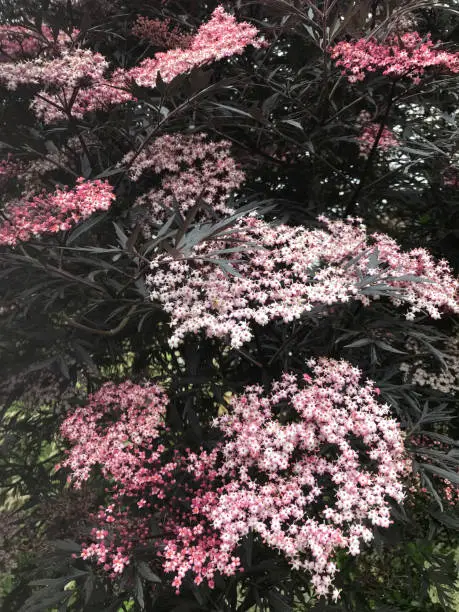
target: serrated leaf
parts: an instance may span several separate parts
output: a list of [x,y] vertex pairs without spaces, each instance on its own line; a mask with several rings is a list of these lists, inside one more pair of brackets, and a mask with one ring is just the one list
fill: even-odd
[[107,217],[106,213],[93,215],[85,221],[77,225],[76,227],[69,235],[66,242],[69,245],[73,243],[81,236],[92,229]]
[[394,348],[394,347],[383,341],[375,341],[376,346],[377,346],[383,350],[393,353],[402,355],[406,355],[407,353]]
[[122,248],[125,249],[128,241],[128,237],[127,236],[119,225],[115,222],[113,222],[113,225],[115,229],[119,242]]
[[224,273],[231,276],[235,276],[239,278],[244,278],[236,269],[232,264],[227,261],[223,260],[209,260],[216,264],[222,269]]
[[137,568],[140,575],[146,580],[150,582],[156,583],[160,583],[162,582],[161,578],[154,573],[149,566],[145,561],[137,561]]
[[119,174],[123,173],[125,170],[122,168],[111,168],[113,169],[108,169],[104,171],[96,176],[95,175],[95,179],[101,179]]
[[75,542],[70,540],[65,540],[57,539],[50,542],[54,547],[58,549],[66,552],[77,553],[81,553],[81,546]]
[[439,522],[448,527],[459,531],[459,519],[458,517],[445,512],[430,512],[431,516]]
[[303,132],[304,132],[304,129],[300,122],[292,119],[286,119],[281,122],[292,126],[298,129]]
[[459,484],[459,474],[455,472],[450,471],[435,465],[423,463],[422,466],[425,470],[430,472],[455,484]]
[[156,76],[156,81],[155,86],[158,90],[163,96],[165,94],[167,89],[167,85],[166,83],[161,76],[160,72],[158,70]]
[[361,340],[356,340],[356,341],[344,346],[344,348],[357,348],[361,347],[366,346],[373,343],[373,341],[369,339],[359,339]]
[[222,108],[236,114],[247,117],[251,119],[253,119],[253,118],[252,114],[238,108],[234,107],[224,104],[219,103],[215,103],[215,107]]
[[368,263],[368,269],[378,269],[379,267],[379,251],[377,247],[376,247],[372,253],[370,255]]
[[139,605],[141,610],[145,610],[145,606],[144,591],[142,581],[138,575],[136,575],[134,581],[134,593],[136,600]]

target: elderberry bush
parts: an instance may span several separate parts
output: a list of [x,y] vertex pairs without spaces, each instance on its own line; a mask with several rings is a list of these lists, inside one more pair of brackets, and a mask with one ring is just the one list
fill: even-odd
[[1,436],[0,594],[5,611],[267,611],[430,612],[456,610],[458,469],[457,428],[459,279],[458,221],[459,145],[456,108],[459,94],[458,2],[375,0],[276,0],[231,2],[87,0],[3,0],[0,4],[0,181],[3,195],[0,214]]

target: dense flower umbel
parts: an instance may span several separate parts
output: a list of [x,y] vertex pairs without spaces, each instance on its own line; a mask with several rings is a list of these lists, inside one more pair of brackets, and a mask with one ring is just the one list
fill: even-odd
[[[64,32],[60,32],[54,35],[51,29],[47,26],[43,25],[40,32],[34,31],[22,26],[4,25],[0,25],[0,58],[9,60],[30,58],[37,55],[44,50],[51,51],[66,47],[72,43],[72,38]],[[74,30],[73,37],[76,38],[79,30]]]
[[122,161],[130,167],[130,177],[137,181],[148,168],[161,175],[161,187],[150,191],[137,201],[141,204],[148,204],[151,211],[151,221],[159,223],[165,219],[167,210],[177,206],[184,215],[199,202],[205,202],[214,214],[222,215],[233,212],[228,206],[229,195],[242,184],[246,175],[238,168],[230,153],[230,142],[223,140],[215,142],[209,141],[206,134],[200,133],[190,135],[178,134],[164,135],[157,139],[130,163],[136,153],[128,153]]
[[162,561],[166,572],[174,572],[173,585],[178,588],[185,574],[191,570],[197,583],[205,579],[212,583],[215,572],[234,574],[240,560],[221,549],[222,541],[206,517],[192,511],[192,500],[196,495],[201,499],[215,495],[215,471],[208,470],[205,475],[194,476],[187,471],[189,464],[188,453],[182,454],[176,449],[172,451],[167,440],[168,431],[164,421],[168,398],[159,386],[150,384],[140,385],[128,381],[119,385],[107,383],[96,393],[90,396],[87,405],[79,408],[65,420],[61,427],[61,434],[73,444],[69,454],[63,465],[71,469],[71,478],[78,488],[86,480],[95,466],[99,466],[110,484],[112,502],[93,517],[97,525],[92,532],[93,541],[85,543],[82,548],[82,558],[95,558],[113,577],[120,573],[130,561],[132,550],[146,544],[152,546]]
[[[248,387],[241,396],[234,397],[227,414],[216,419],[215,424],[225,437],[219,452],[221,463],[217,476],[225,483],[218,496],[193,499],[193,510],[210,517],[223,542],[223,550],[232,551],[249,532],[257,533],[267,545],[282,552],[293,566],[310,571],[316,591],[322,595],[328,594],[336,571],[333,556],[338,549],[344,549],[354,556],[359,553],[362,539],[367,542],[372,539],[372,526],[388,527],[390,523],[390,499],[401,502],[404,497],[401,479],[409,471],[400,428],[396,421],[388,416],[389,407],[377,402],[378,391],[370,381],[362,382],[360,371],[347,362],[324,359],[308,363],[313,376],[305,375],[301,383],[295,375],[285,374],[280,381],[273,384],[271,394],[267,396],[259,386]],[[205,458],[196,456],[195,468],[198,472]]]
[[154,451],[148,462],[146,454],[164,426],[167,397],[159,386],[150,384],[143,386],[127,381],[119,385],[107,383],[97,392],[89,396],[87,405],[77,408],[74,413],[68,416],[61,426],[61,432],[73,445],[68,457],[62,465],[71,468],[71,477],[77,488],[86,480],[95,466],[100,466],[105,477],[113,483],[114,503],[101,509],[95,518],[100,525],[92,530],[93,544],[83,544],[82,555],[84,559],[94,557],[112,575],[120,574],[129,562],[129,553],[133,547],[146,542],[151,535],[148,516],[133,516],[117,503],[118,485],[127,496],[132,492],[144,494],[143,488],[149,483],[154,487],[162,484],[162,478],[155,473],[155,462],[160,454]]
[[157,53],[154,58],[146,59],[138,66],[126,71],[122,69],[117,69],[109,79],[104,76],[108,66],[106,59],[100,54],[87,49],[63,49],[61,56],[54,59],[37,59],[24,62],[9,62],[0,64],[0,82],[13,91],[20,85],[42,85],[45,89],[35,96],[31,105],[37,116],[47,123],[67,118],[71,116],[81,118],[85,113],[123,103],[134,99],[126,87],[133,81],[142,86],[155,87],[158,71],[164,81],[168,82],[178,75],[189,71],[191,68],[237,54],[241,54],[247,45],[260,46],[264,43],[256,38],[258,32],[255,27],[245,22],[238,23],[233,16],[226,13],[222,7],[218,7],[214,12],[209,22],[200,27],[195,36],[191,37],[189,47],[185,48],[180,47],[164,52]]
[[108,209],[115,198],[112,188],[108,182],[98,180],[86,181],[81,177],[74,188],[70,190],[58,190],[53,194],[39,195],[28,201],[17,201],[8,204],[3,214],[8,218],[0,224],[0,244],[13,246],[22,241],[27,241],[36,236],[47,233],[54,233],[69,229],[82,220],[87,218],[96,211],[104,211]]
[[157,385],[107,384],[65,420],[60,431],[73,445],[66,462],[78,487],[97,464],[110,484],[111,500],[96,516],[91,541],[83,544],[82,558],[94,558],[114,578],[131,560],[134,548],[150,545],[162,561],[164,570],[174,575],[172,583],[178,590],[185,576],[193,577],[197,585],[205,579],[212,588],[216,572],[231,576],[241,568],[237,549],[250,532],[257,534],[266,545],[283,553],[293,567],[310,570],[317,593],[328,595],[336,568],[332,558],[339,548],[358,555],[362,541],[372,540],[372,526],[386,527],[390,524],[389,499],[403,501],[401,478],[408,470],[399,427],[387,414],[389,408],[376,402],[378,391],[370,381],[362,383],[360,371],[347,363],[324,359],[309,362],[314,378],[306,375],[301,382],[294,376],[285,374],[266,397],[260,387],[248,387],[241,396],[233,397],[228,413],[213,423],[224,439],[211,451],[180,452],[167,437],[168,430],[164,422],[167,398]]
[[404,77],[410,78],[417,83],[427,70],[433,69],[455,74],[459,73],[459,54],[436,49],[429,35],[424,39],[418,32],[409,32],[400,36],[394,36],[383,42],[372,39],[363,38],[352,42],[341,41],[330,49],[331,57],[335,60],[337,65],[343,67],[343,74],[348,75],[349,82],[363,81],[368,73],[381,71],[385,75],[397,78]]
[[89,396],[87,405],[78,408],[64,422],[61,428],[61,434],[75,445],[63,465],[71,468],[73,479],[78,486],[87,479],[92,468],[96,465],[101,465],[104,475],[129,485],[136,486],[134,479],[142,463],[142,457],[137,457],[133,450],[142,447],[158,437],[160,428],[164,426],[164,419],[167,403],[167,396],[159,386],[150,384],[143,386],[127,381],[121,384],[106,383],[95,393]]
[[85,113],[99,109],[104,109],[113,104],[123,103],[132,99],[131,94],[121,88],[115,83],[103,77],[109,65],[105,58],[100,54],[87,49],[63,50],[60,57],[52,59],[39,59],[23,62],[0,64],[0,80],[8,89],[15,90],[18,86],[28,84],[45,86],[44,90],[40,91],[34,98],[31,105],[38,117],[42,118],[47,123],[65,118],[71,115],[75,117],[82,117]]
[[[452,275],[446,261],[435,262],[425,249],[417,249],[404,253],[394,240],[383,234],[368,235],[364,227],[351,222],[331,221],[323,218],[327,228],[310,230],[303,227],[271,226],[261,219],[250,217],[239,222],[238,231],[217,244],[202,244],[195,247],[188,259],[176,259],[169,255],[159,255],[151,262],[151,273],[147,278],[153,300],[159,301],[170,315],[173,334],[170,340],[171,347],[179,345],[187,333],[197,333],[202,329],[210,337],[229,337],[230,344],[237,348],[252,338],[253,324],[265,325],[274,320],[292,321],[318,305],[329,305],[356,299],[367,305],[380,295],[387,295],[396,306],[405,303],[410,306],[407,318],[413,318],[416,312],[425,312],[434,318],[439,318],[441,310],[459,311],[457,298],[458,282]],[[235,241],[247,243],[246,250],[225,254],[235,274],[208,260],[222,258],[222,249],[235,246]],[[419,282],[423,278],[429,282]]]
[[158,71],[163,81],[168,82],[180,74],[185,73],[196,67],[202,66],[221,59],[242,53],[249,44],[259,48],[263,43],[257,36],[258,32],[255,27],[246,22],[237,22],[235,17],[225,12],[222,6],[218,6],[207,23],[200,26],[196,34],[190,39],[188,47],[172,49],[168,51],[157,53],[154,58],[145,59],[139,66],[135,67],[126,73],[126,77],[134,80],[138,85],[146,87],[155,87]]
[[9,89],[14,90],[21,84],[42,84],[48,86],[74,88],[81,84],[84,80],[93,81],[100,81],[109,65],[106,59],[99,53],[95,53],[87,49],[76,49],[74,50],[64,50],[60,57],[51,59],[41,58],[24,62],[0,64],[0,79]]
[[[361,132],[357,139],[359,144],[360,154],[366,158],[372,150],[381,128],[379,123],[372,123],[370,120],[371,116],[368,112],[364,111],[359,114],[358,123],[361,127]],[[399,146],[399,141],[391,130],[384,126],[378,140],[377,148],[382,151],[386,151]]]

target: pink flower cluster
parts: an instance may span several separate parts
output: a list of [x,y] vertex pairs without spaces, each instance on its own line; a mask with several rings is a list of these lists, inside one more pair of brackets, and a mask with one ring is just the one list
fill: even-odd
[[82,543],[81,559],[88,560],[94,559],[109,575],[113,579],[120,575],[130,563],[133,549],[148,543],[151,539],[151,530],[148,525],[150,517],[146,515],[142,517],[134,516],[127,510],[121,509],[115,502],[105,507],[101,506],[97,513],[88,515],[90,520],[97,522],[97,527],[92,528],[91,535],[92,542]]
[[[167,439],[168,430],[164,422],[168,399],[161,387],[152,384],[138,385],[128,381],[119,385],[107,383],[96,393],[89,396],[87,405],[79,408],[63,422],[60,433],[73,444],[69,454],[62,466],[71,468],[71,479],[78,488],[86,480],[95,466],[100,466],[106,479],[110,481],[113,501],[92,518],[98,525],[92,529],[92,542],[85,543],[82,548],[82,558],[94,558],[113,577],[120,573],[129,562],[133,548],[152,544],[166,571],[176,573],[173,584],[178,589],[184,576],[191,570],[197,584],[206,578],[211,584],[216,570],[231,575],[239,564],[239,560],[220,550],[221,540],[206,518],[191,511],[192,501],[196,495],[200,498],[215,494],[211,488],[214,483],[215,472],[196,478],[188,472],[188,452],[180,453],[177,449],[171,450],[171,444]],[[153,517],[157,517],[159,533],[153,526]]]
[[341,41],[330,49],[331,57],[335,60],[337,65],[343,68],[343,74],[347,74],[350,82],[362,81],[368,73],[381,71],[385,75],[396,78],[407,77],[418,83],[427,70],[434,69],[455,74],[459,73],[459,53],[453,53],[436,49],[429,34],[425,39],[418,32],[409,32],[399,36],[394,36],[383,42],[372,39],[363,38],[352,42]]
[[38,117],[47,124],[70,116],[81,118],[88,112],[103,109],[132,100],[132,94],[128,91],[129,85],[132,81],[142,86],[155,87],[158,71],[165,81],[170,81],[177,75],[188,72],[191,68],[237,54],[241,54],[247,45],[262,46],[262,41],[256,38],[257,32],[256,28],[245,22],[238,23],[233,16],[226,13],[222,7],[218,7],[214,12],[209,22],[200,27],[195,36],[189,38],[189,47],[182,48],[185,40],[181,40],[181,45],[166,52],[157,53],[154,58],[146,59],[138,66],[129,70],[117,69],[109,79],[104,76],[109,64],[103,56],[88,49],[61,49],[61,55],[55,59],[40,58],[23,62],[12,62],[0,63],[0,82],[13,91],[20,85],[40,85],[44,87],[33,99],[31,106]]
[[77,49],[73,50],[64,50],[60,57],[50,59],[40,58],[24,62],[0,64],[0,79],[10,90],[15,90],[19,84],[42,84],[57,87],[66,87],[71,90],[80,85],[85,80],[97,82],[101,80],[108,66],[106,59],[100,54],[87,49]]
[[117,85],[114,81],[102,79],[98,82],[93,84],[89,87],[81,87],[71,90],[64,87],[60,94],[54,94],[43,91],[32,100],[31,107],[37,116],[43,120],[47,124],[67,118],[69,114],[73,117],[81,119],[87,113],[102,110],[108,110],[111,106],[124,103],[133,100],[132,94]]
[[164,221],[168,209],[178,206],[183,215],[200,202],[206,202],[214,214],[224,215],[233,212],[228,205],[229,194],[240,187],[245,177],[243,171],[238,168],[230,153],[231,142],[223,140],[215,142],[209,141],[205,133],[187,135],[181,134],[167,134],[158,138],[130,163],[136,153],[130,151],[121,162],[129,167],[132,180],[137,181],[144,172],[150,169],[162,177],[160,188],[151,190],[137,200],[137,204],[147,204],[151,212],[151,219],[155,224]]
[[[360,153],[363,157],[368,157],[368,156],[372,150],[380,130],[380,124],[370,122],[370,113],[363,111],[359,114],[358,123],[361,127],[361,132],[358,138]],[[391,130],[386,127],[384,127],[380,135],[377,146],[378,149],[385,151],[399,146],[399,141]]]
[[210,19],[207,23],[200,26],[196,34],[190,38],[189,44],[185,49],[181,47],[164,52],[159,52],[152,58],[145,59],[140,65],[126,72],[126,78],[134,80],[139,86],[150,87],[155,87],[158,71],[164,82],[169,82],[178,75],[185,73],[196,67],[203,66],[212,62],[241,53],[249,44],[259,48],[264,44],[262,40],[257,38],[258,30],[247,22],[237,22],[235,17],[225,12],[224,8],[220,6],[214,10]]
[[193,575],[196,585],[205,580],[212,589],[216,573],[232,575],[241,569],[238,548],[249,533],[257,534],[266,545],[283,553],[293,567],[310,571],[318,594],[329,594],[336,569],[333,558],[339,548],[358,555],[362,541],[372,540],[372,526],[386,527],[390,524],[389,497],[400,503],[404,498],[402,479],[409,469],[398,424],[388,416],[388,407],[377,403],[378,391],[370,380],[362,383],[360,371],[345,362],[323,359],[309,363],[313,376],[305,375],[300,383],[295,376],[285,374],[266,396],[260,387],[248,387],[242,395],[233,398],[228,413],[213,423],[223,437],[211,453],[202,449],[197,453],[178,450],[163,423],[168,399],[158,385],[107,384],[89,398],[88,404],[66,418],[60,431],[73,444],[65,464],[79,487],[97,464],[110,485],[112,501],[96,515],[90,541],[83,545],[82,558],[94,558],[114,578],[130,563],[134,547],[152,545],[166,572],[174,574],[172,585],[179,589],[184,578]]
[[[397,307],[403,303],[409,306],[408,319],[422,311],[437,319],[443,310],[458,312],[458,280],[454,277],[445,261],[435,262],[425,249],[417,249],[404,253],[395,241],[383,234],[368,235],[364,227],[351,222],[333,221],[322,218],[327,229],[311,229],[283,225],[273,226],[256,217],[247,217],[240,221],[232,233],[220,241],[198,244],[186,258],[175,258],[168,254],[158,255],[151,263],[151,273],[147,278],[152,300],[158,301],[171,316],[172,336],[169,343],[174,348],[182,342],[185,335],[203,330],[210,337],[227,337],[231,346],[238,348],[252,338],[252,325],[267,325],[270,321],[281,320],[287,323],[299,318],[314,307],[359,300],[365,305],[385,294]],[[223,257],[227,268],[216,262]]]
[[[100,54],[87,49],[63,50],[60,57],[52,59],[36,59],[25,62],[9,63],[0,64],[0,82],[4,83],[8,89],[14,90],[20,85],[30,84],[35,85],[41,85],[46,88],[39,92],[34,98],[31,105],[38,117],[42,118],[47,123],[65,118],[70,115],[81,118],[87,112],[106,108],[113,104],[123,103],[132,99],[131,94],[121,88],[114,82],[104,77],[108,64],[105,58]],[[53,91],[58,88],[57,94]]]
[[4,211],[6,218],[0,225],[0,244],[14,246],[19,242],[29,240],[33,237],[46,233],[55,233],[69,229],[82,220],[87,218],[96,211],[104,211],[108,209],[115,198],[112,187],[106,182],[98,180],[86,181],[81,177],[74,188],[70,190],[58,190],[53,194],[48,194],[36,196],[29,201],[10,202]]
[[162,21],[157,19],[152,19],[142,16],[138,16],[137,20],[131,31],[134,36],[147,41],[154,46],[165,49],[170,49],[185,48],[189,46],[191,39],[191,35],[183,34],[176,25],[171,28],[171,20],[167,19]]
[[[284,554],[294,568],[307,569],[312,575],[312,582],[318,595],[329,595],[336,568],[333,558],[338,549],[344,549],[352,555],[359,554],[362,540],[369,542],[372,538],[372,526],[387,527],[391,524],[389,498],[400,503],[404,498],[402,479],[409,471],[400,427],[396,421],[388,416],[389,406],[377,403],[378,390],[371,381],[361,382],[361,371],[346,362],[324,359],[308,363],[313,376],[305,375],[301,385],[295,375],[285,374],[281,380],[273,384],[271,394],[267,396],[259,386],[246,388],[243,395],[233,398],[228,414],[216,419],[215,424],[223,434],[224,440],[220,449],[221,465],[217,474],[225,484],[216,499],[196,498],[193,502],[194,511],[210,516],[213,526],[220,534],[224,550],[233,551],[249,532],[257,533],[263,542]],[[202,457],[197,463],[198,470]]]
[[91,517],[99,525],[92,530],[93,543],[83,543],[81,555],[83,559],[95,558],[113,577],[122,572],[130,560],[129,555],[133,547],[146,543],[151,536],[149,525],[150,515],[137,516],[119,505],[118,497],[132,493],[143,492],[143,488],[149,484],[152,492],[160,493],[163,479],[156,471],[159,451],[146,454],[153,449],[152,442],[157,439],[164,426],[167,397],[159,386],[151,384],[142,386],[127,381],[120,384],[106,383],[96,393],[89,395],[87,404],[78,408],[66,418],[61,427],[61,434],[73,444],[72,448],[62,466],[71,468],[71,478],[78,489],[89,477],[94,466],[101,466],[104,477],[112,483],[114,502]]
[[[55,37],[51,29],[45,25],[41,27],[41,33],[22,26],[6,25],[0,25],[0,57],[5,58],[9,60],[24,59],[36,56],[41,52],[45,50],[52,50],[61,49],[69,45],[73,42],[71,37],[64,32],[60,31]],[[77,29],[72,33],[76,37],[79,33]]]
[[87,479],[94,465],[101,465],[104,476],[113,478],[130,486],[136,486],[134,480],[144,457],[136,457],[137,449],[157,438],[160,428],[164,427],[164,419],[168,399],[161,387],[150,384],[142,386],[127,381],[120,384],[106,383],[95,393],[89,396],[87,405],[77,408],[64,422],[61,427],[61,434],[75,445],[62,466],[71,467],[73,479],[79,487]]

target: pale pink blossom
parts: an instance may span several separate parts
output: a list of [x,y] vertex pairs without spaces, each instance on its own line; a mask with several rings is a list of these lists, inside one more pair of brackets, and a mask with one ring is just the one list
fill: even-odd
[[[138,199],[136,203],[147,205],[150,212],[149,219],[155,223],[161,223],[168,217],[167,212],[177,207],[183,215],[200,202],[207,204],[212,214],[221,216],[233,212],[228,202],[230,194],[240,187],[245,178],[244,172],[237,166],[230,152],[231,142],[224,140],[210,141],[205,133],[189,134],[167,134],[158,138],[137,156],[132,151],[123,158],[122,164],[128,166],[131,179],[137,182],[142,175],[152,172],[162,177],[160,187],[152,189]],[[203,208],[198,216],[202,216]]]
[[71,45],[80,31],[74,29],[71,36],[61,30],[54,34],[49,26],[43,25],[40,31],[35,31],[23,26],[7,24],[0,26],[0,56],[9,60],[24,59],[36,56],[44,51],[52,53]]
[[164,52],[157,53],[154,57],[143,60],[139,65],[126,72],[125,76],[128,80],[133,79],[139,86],[150,87],[155,87],[158,71],[164,82],[169,82],[178,75],[188,72],[193,68],[203,66],[227,57],[241,54],[248,45],[259,47],[264,44],[262,40],[257,38],[258,30],[247,22],[237,22],[234,16],[227,13],[221,5],[214,10],[209,21],[199,27],[196,33],[190,40],[189,44],[185,49],[181,47]]
[[[322,217],[326,229],[311,229],[281,225],[273,226],[256,217],[248,217],[238,222],[233,232],[222,240],[198,244],[183,258],[161,253],[152,260],[147,282],[151,290],[151,299],[160,303],[169,314],[172,333],[170,344],[176,348],[187,334],[203,331],[209,337],[226,338],[231,346],[238,348],[252,338],[254,324],[265,326],[272,321],[292,322],[319,305],[325,312],[330,305],[357,300],[367,305],[384,294],[397,306],[404,304],[408,305],[408,317],[422,311],[433,318],[440,318],[442,311],[459,312],[458,282],[445,261],[436,262],[425,249],[403,252],[396,241],[383,234],[368,235],[365,227],[352,222],[332,221]],[[216,261],[223,258],[227,268]],[[235,252],[223,252],[236,246]]]
[[114,104],[119,104],[132,100],[132,95],[109,78],[104,76],[108,68],[108,62],[103,56],[88,49],[63,50],[60,56],[52,59],[41,58],[24,62],[6,63],[0,64],[0,80],[9,90],[15,90],[18,86],[28,84],[39,85],[45,88],[34,96],[31,105],[38,117],[49,123],[57,120],[66,119],[70,116],[81,118],[85,113],[100,109],[105,109]]
[[436,48],[429,34],[424,39],[418,32],[409,32],[399,36],[393,36],[384,41],[380,42],[373,38],[363,38],[352,42],[341,41],[330,49],[331,57],[335,60],[337,65],[343,68],[343,74],[347,75],[350,82],[355,82],[364,80],[368,73],[378,72],[396,78],[407,77],[417,83],[427,71],[449,72],[453,74],[459,73],[459,54],[455,52],[450,52]]
[[[163,424],[167,401],[165,394],[159,386],[150,384],[142,386],[128,381],[121,384],[107,383],[95,393],[89,396],[87,405],[76,409],[65,421],[61,428],[61,434],[74,444],[73,448],[68,457],[62,465],[72,468],[72,477],[78,487],[88,477],[92,467],[98,464],[103,465],[103,473],[120,481],[134,478],[139,467],[139,459],[133,454],[132,449],[141,446],[144,441],[156,438]],[[112,422],[107,423],[107,418],[113,418]]]
[[108,209],[115,198],[112,187],[106,182],[98,180],[87,181],[80,177],[75,188],[68,190],[59,189],[53,194],[36,195],[33,199],[10,202],[3,211],[3,216],[6,217],[0,225],[0,244],[14,246],[19,242],[27,241],[34,237],[49,233],[55,233],[69,229],[82,220],[87,218],[96,211],[104,211]]
[[307,363],[311,374],[301,377],[287,373],[266,393],[257,385],[232,398],[227,413],[212,424],[221,437],[212,451],[179,450],[164,421],[168,399],[161,387],[151,384],[107,383],[65,419],[60,433],[72,444],[65,465],[71,469],[71,479],[78,487],[97,466],[110,484],[111,502],[92,517],[95,523],[90,540],[83,543],[81,557],[95,560],[112,578],[120,574],[131,559],[134,550],[145,545],[153,549],[165,572],[172,574],[171,583],[179,591],[184,578],[190,575],[197,585],[204,581],[213,589],[216,574],[233,575],[242,568],[237,549],[251,532],[269,547],[282,553],[293,568],[309,570],[317,594],[330,595],[336,570],[335,555],[340,548],[355,556],[372,538],[372,528],[390,526],[390,500],[400,503],[404,500],[403,479],[410,471],[399,426],[389,415],[389,407],[378,402],[375,383],[362,380],[361,372],[347,362],[322,359]]
[[[296,376],[288,374],[273,384],[271,394],[265,394],[260,386],[247,387],[242,395],[233,397],[227,414],[216,419],[214,425],[223,433],[224,439],[217,456],[218,476],[225,483],[217,496],[193,499],[193,509],[210,517],[228,552],[233,551],[250,532],[257,534],[269,547],[280,550],[294,567],[306,569],[313,574],[312,581],[318,594],[329,595],[337,568],[333,560],[337,550],[344,549],[351,554],[360,554],[362,541],[371,541],[373,525],[386,528],[390,525],[390,499],[400,503],[404,500],[403,479],[410,471],[398,422],[389,417],[389,407],[378,403],[372,381],[362,381],[360,371],[347,362],[323,359],[309,361],[312,377],[309,383],[300,383]],[[195,456],[198,474],[206,458]]]

